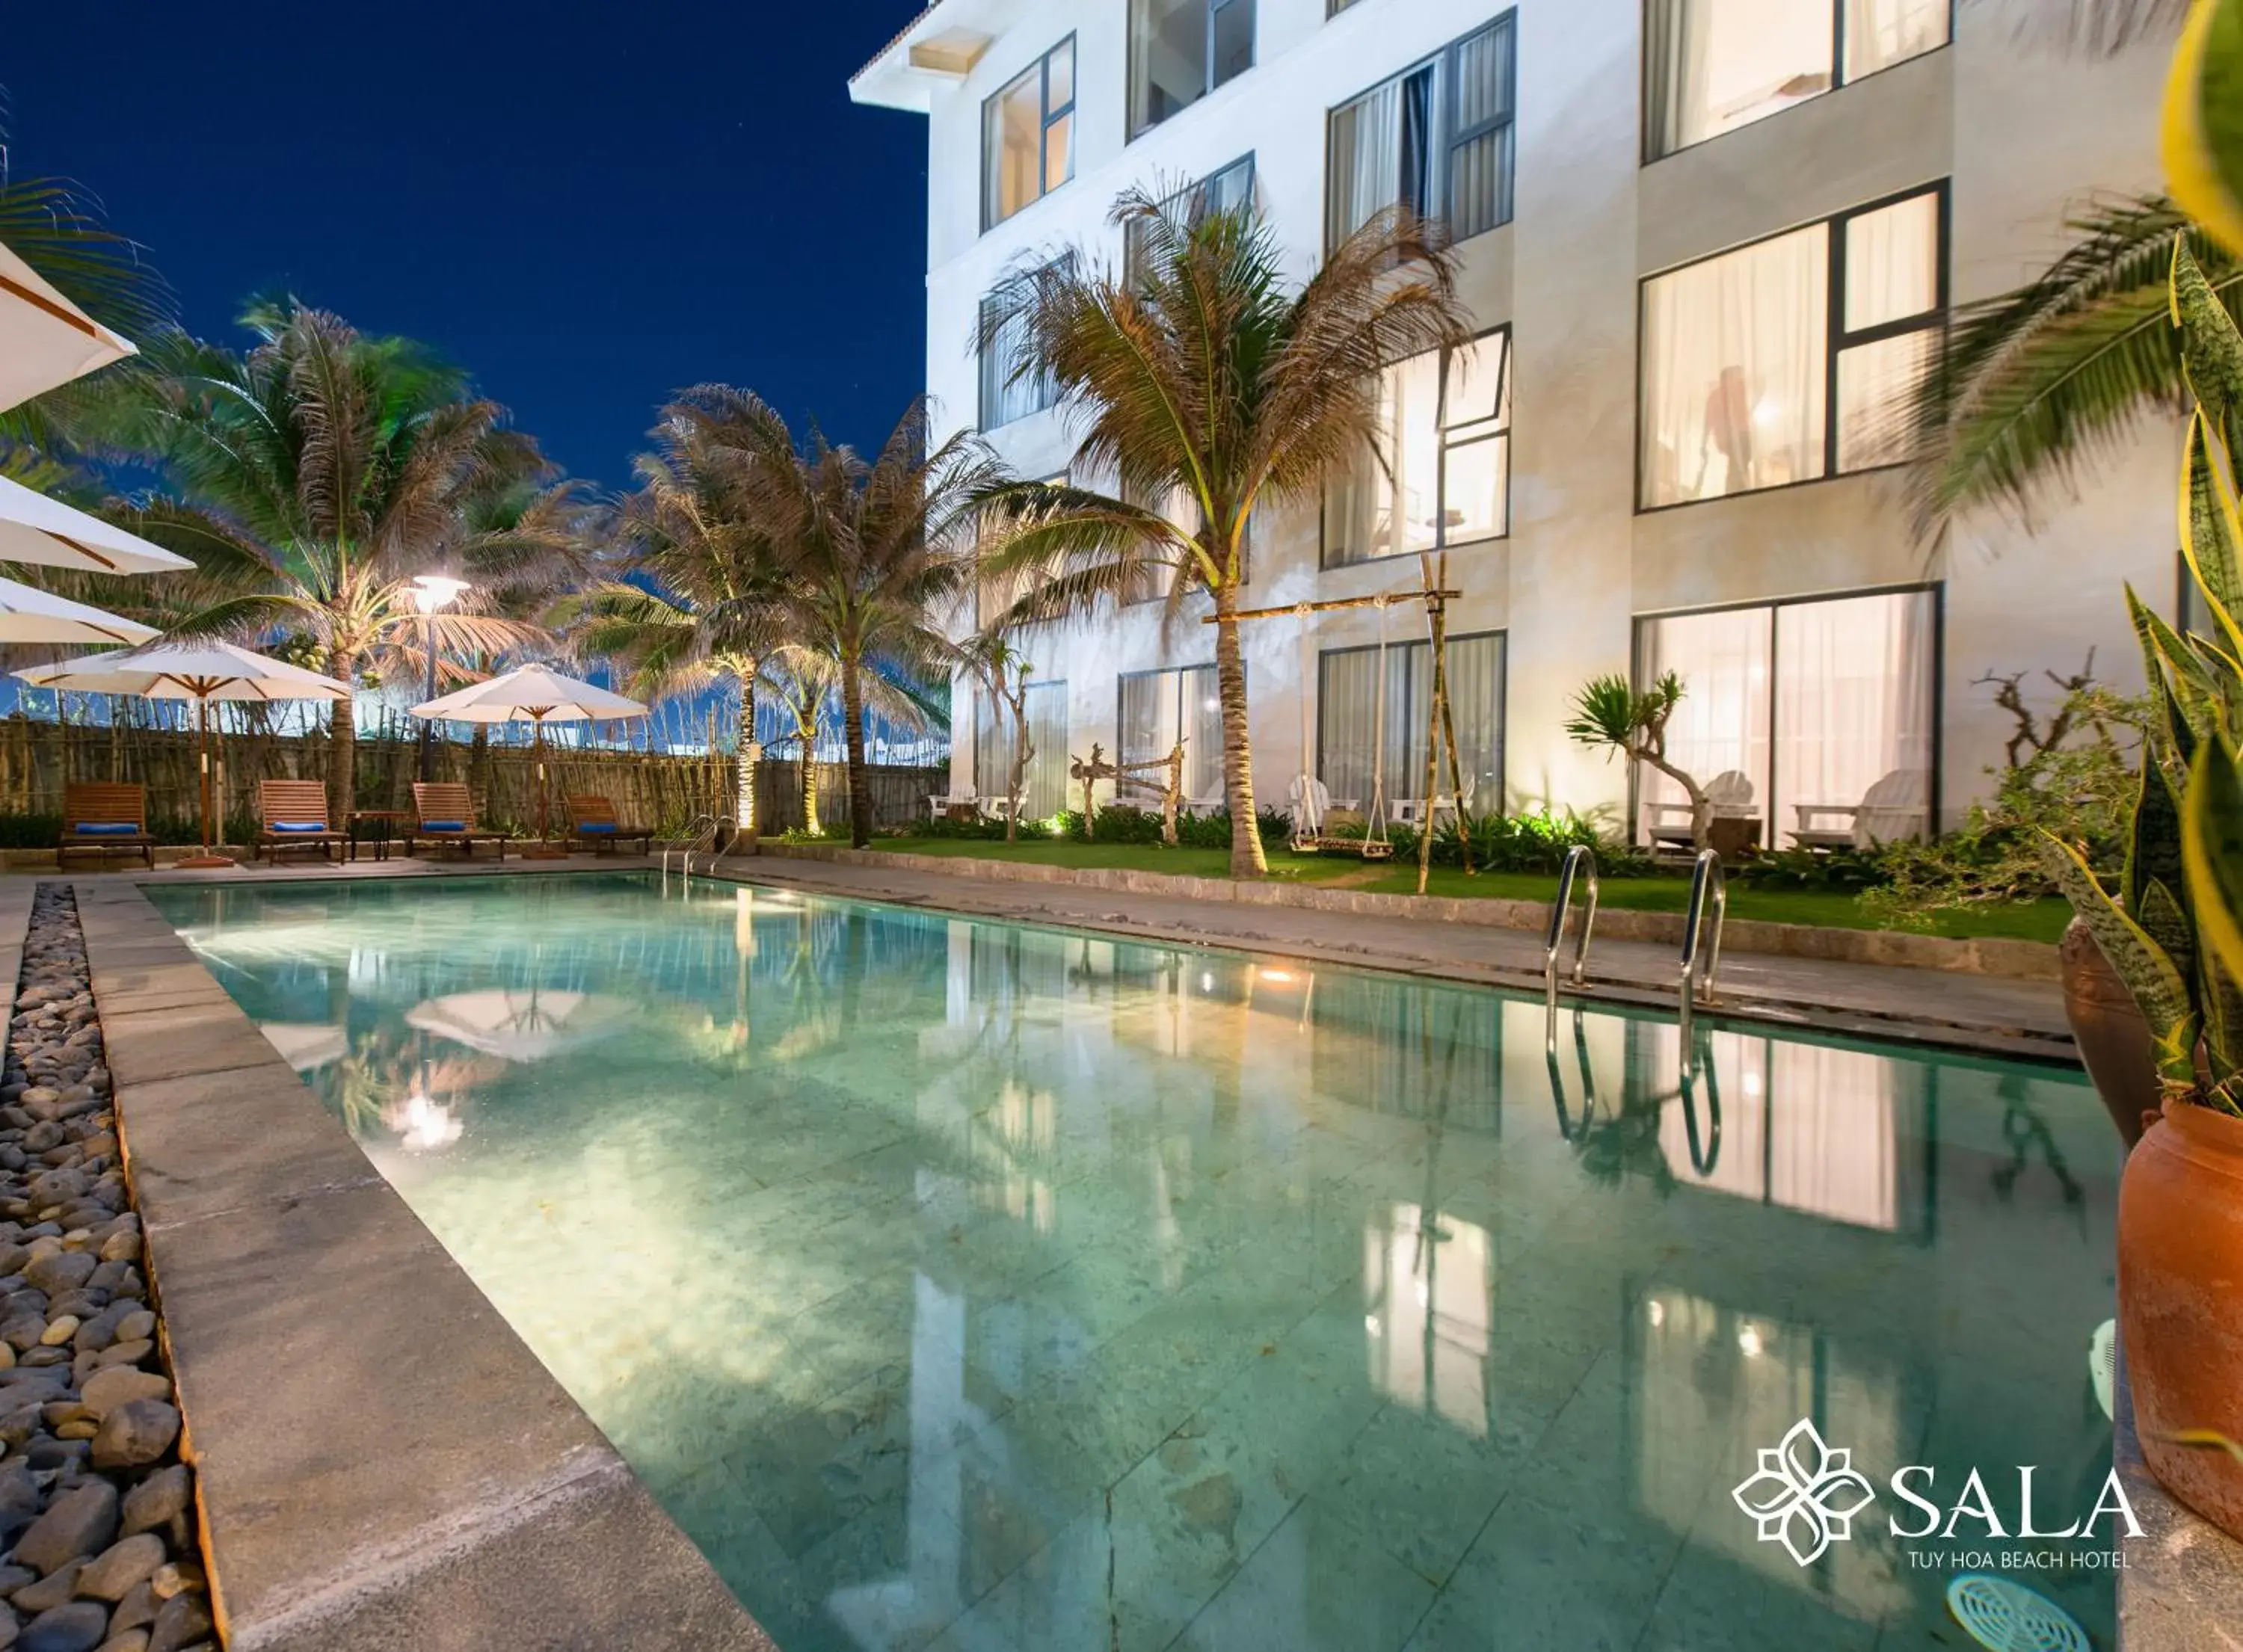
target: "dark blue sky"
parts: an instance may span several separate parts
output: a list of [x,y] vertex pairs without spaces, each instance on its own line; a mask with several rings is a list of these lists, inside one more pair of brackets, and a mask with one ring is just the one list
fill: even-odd
[[617,487],[657,405],[674,386],[717,379],[757,389],[798,423],[814,418],[838,440],[882,438],[924,378],[925,120],[850,104],[845,80],[919,9],[918,0],[834,0],[807,6],[676,0],[395,0],[386,5],[124,0],[85,6],[10,6],[0,50],[12,174],[71,176],[100,198],[112,226],[145,244],[196,332],[239,345],[232,318],[245,294],[284,287],[370,330],[428,339],[461,364],[574,473]]

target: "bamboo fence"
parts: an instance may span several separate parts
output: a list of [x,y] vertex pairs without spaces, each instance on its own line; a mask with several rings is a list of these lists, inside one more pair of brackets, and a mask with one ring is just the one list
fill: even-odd
[[[192,729],[129,717],[105,722],[44,720],[18,712],[0,720],[0,819],[18,847],[47,846],[63,812],[64,787],[71,781],[129,781],[146,787],[151,829],[170,841],[193,841],[199,817],[197,737]],[[721,752],[680,753],[610,746],[549,746],[544,750],[552,823],[562,824],[562,798],[572,792],[603,794],[627,824],[675,835],[702,814],[729,820],[736,814],[737,760]],[[217,809],[226,841],[240,841],[256,821],[258,783],[266,778],[328,779],[331,743],[324,730],[283,731],[265,720],[236,715],[215,721],[210,741],[223,796]],[[502,737],[474,741],[437,740],[433,757],[436,779],[468,782],[484,823],[526,831],[538,818],[535,750]],[[386,722],[358,735],[354,809],[408,810],[418,765],[418,725]],[[947,767],[875,764],[868,769],[875,829],[904,825],[923,812],[927,794],[947,789]],[[801,825],[799,767],[795,761],[765,759],[758,769],[758,818],[763,831],[777,834]],[[820,823],[829,831],[847,829],[849,812],[845,765],[818,763]]]

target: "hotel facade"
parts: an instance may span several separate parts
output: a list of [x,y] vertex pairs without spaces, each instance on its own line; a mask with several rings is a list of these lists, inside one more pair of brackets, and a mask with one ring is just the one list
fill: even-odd
[[[1128,254],[1108,213],[1125,187],[1258,205],[1297,282],[1336,238],[1398,201],[1446,221],[1476,339],[1467,349],[1393,364],[1383,379],[1386,461],[1254,527],[1247,603],[1268,608],[1419,588],[1420,550],[1446,554],[1452,695],[1472,808],[1597,809],[1640,842],[1674,797],[1567,738],[1568,699],[1593,674],[1684,677],[1670,751],[1778,842],[1856,823],[1884,836],[1957,822],[2014,727],[1981,678],[2046,670],[2139,682],[2120,592],[2126,581],[2169,612],[2179,594],[2172,498],[2176,428],[2161,419],[2026,520],[1982,513],[1924,542],[1912,529],[1889,394],[1935,345],[1952,307],[2016,286],[2065,245],[2064,217],[2095,191],[2152,191],[2163,43],[2101,59],[2021,43],[2022,0],[937,0],[851,83],[856,101],[925,113],[930,136],[926,381],[939,433],[978,426],[1018,474],[1066,473],[1080,433],[975,338],[985,297],[1010,267],[1067,255],[1120,266]],[[1260,619],[1244,629],[1258,801],[1279,808],[1304,768],[1344,800],[1419,796],[1430,664],[1421,604]],[[1185,738],[1189,796],[1220,796],[1212,628],[1147,599],[1022,635],[1035,749],[1027,807],[1040,816],[1062,805],[1068,754],[1150,760]],[[1009,749],[969,680],[956,682],[953,792],[1001,796]]]

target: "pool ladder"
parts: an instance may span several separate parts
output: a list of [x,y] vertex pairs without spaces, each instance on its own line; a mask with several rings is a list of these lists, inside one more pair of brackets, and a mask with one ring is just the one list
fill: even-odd
[[689,893],[693,856],[697,853],[708,854],[711,873],[717,856],[714,845],[724,824],[716,816],[704,812],[695,816],[686,828],[690,837],[685,844],[665,847],[662,854],[662,888],[666,894],[673,856],[679,857],[682,889]]
[[[1695,1061],[1693,1018],[1697,1004],[1714,1002],[1726,910],[1726,882],[1718,852],[1708,848],[1698,854],[1694,868],[1681,952],[1679,991],[1682,1074],[1686,1080],[1694,1076]],[[1709,943],[1707,938],[1708,897],[1711,902]]]
[[1593,851],[1586,845],[1576,845],[1569,850],[1563,863],[1546,938],[1546,1002],[1553,1029],[1559,994],[1559,957],[1578,875],[1586,870],[1586,899],[1584,918],[1575,946],[1569,983],[1578,990],[1586,980],[1586,964],[1599,903],[1599,872]]

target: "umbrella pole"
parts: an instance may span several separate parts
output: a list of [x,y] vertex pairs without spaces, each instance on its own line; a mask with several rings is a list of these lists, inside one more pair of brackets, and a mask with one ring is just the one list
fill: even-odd
[[565,859],[567,851],[564,846],[550,843],[548,838],[549,801],[543,731],[544,712],[533,711],[534,738],[533,742],[535,779],[537,795],[537,842],[534,847],[524,848],[524,859]]
[[212,794],[208,718],[208,695],[196,695],[198,733],[199,782],[200,812],[200,845],[197,855],[177,861],[175,866],[194,869],[232,869],[235,863],[231,859],[214,855],[211,849],[212,833]]

